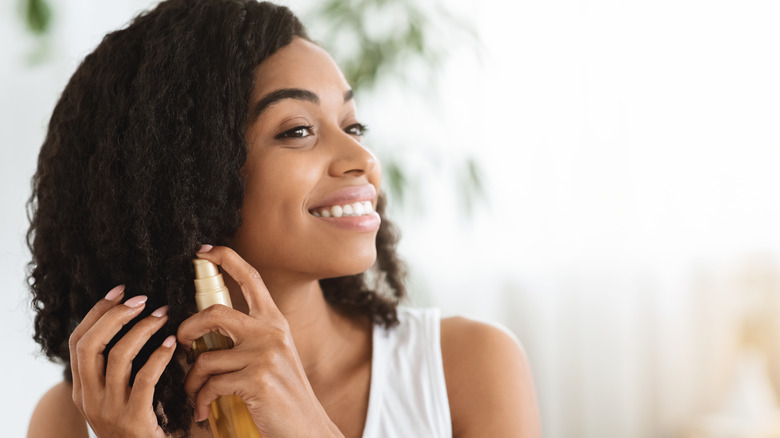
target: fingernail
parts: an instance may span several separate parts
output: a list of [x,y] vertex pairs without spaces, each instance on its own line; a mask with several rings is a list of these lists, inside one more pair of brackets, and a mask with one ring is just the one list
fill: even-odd
[[118,285],[109,291],[105,297],[106,300],[111,301],[115,300],[121,296],[124,293],[125,285]]
[[213,246],[208,244],[204,244],[199,248],[198,253],[200,253],[209,252],[213,247]]
[[141,295],[139,295],[131,298],[124,302],[124,306],[125,305],[132,308],[138,307],[144,304],[147,300],[147,296]]
[[157,309],[150,314],[153,316],[158,317],[162,317],[166,315],[169,307],[166,305]]
[[176,337],[173,335],[171,335],[167,337],[162,344],[164,347],[169,348],[175,345],[176,341]]

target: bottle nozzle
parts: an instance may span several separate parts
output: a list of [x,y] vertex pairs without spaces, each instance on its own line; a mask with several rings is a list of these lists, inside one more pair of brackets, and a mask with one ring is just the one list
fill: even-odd
[[201,279],[215,276],[220,274],[218,270],[217,265],[207,260],[203,259],[193,259],[194,266],[196,279]]
[[197,306],[199,311],[214,304],[220,304],[232,307],[229,293],[224,283],[223,277],[219,272],[217,265],[205,259],[193,259],[195,274],[195,278],[194,282],[196,291],[195,298]]

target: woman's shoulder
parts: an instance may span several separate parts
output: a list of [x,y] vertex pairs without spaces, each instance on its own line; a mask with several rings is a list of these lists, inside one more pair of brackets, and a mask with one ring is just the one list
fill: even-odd
[[497,323],[473,319],[461,316],[441,317],[441,328],[442,346],[452,347],[454,351],[463,350],[467,347],[482,349],[483,353],[497,354],[504,353],[513,353],[527,365],[527,359],[525,351],[517,337],[508,329]]
[[28,438],[48,437],[79,438],[87,438],[88,434],[85,421],[73,402],[72,397],[72,384],[66,381],[62,381],[51,388],[42,396],[33,412],[27,434]]
[[[492,376],[506,374],[521,373],[530,377],[530,365],[525,351],[517,337],[509,330],[495,323],[476,320],[460,316],[441,318],[441,345],[445,371],[454,372],[454,377],[459,377],[461,372],[470,378],[479,377],[480,379]],[[482,376],[473,373],[485,373],[490,374]]]
[[479,436],[507,436],[540,437],[539,414],[530,366],[527,356],[518,339],[508,330],[498,325],[460,317],[450,317],[441,319],[441,341],[442,357],[453,426],[453,435],[462,437]]

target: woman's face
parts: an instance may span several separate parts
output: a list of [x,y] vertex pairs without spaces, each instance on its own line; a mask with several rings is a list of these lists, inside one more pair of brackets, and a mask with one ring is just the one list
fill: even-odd
[[361,142],[362,126],[359,122],[351,90],[337,65],[323,49],[303,39],[295,38],[292,43],[278,51],[255,69],[255,82],[250,99],[246,138],[249,154],[244,168],[245,190],[242,212],[242,225],[230,244],[265,277],[270,276],[295,276],[306,280],[351,275],[365,271],[374,263],[376,256],[375,240],[380,220],[374,211],[381,178],[381,170],[376,158]]

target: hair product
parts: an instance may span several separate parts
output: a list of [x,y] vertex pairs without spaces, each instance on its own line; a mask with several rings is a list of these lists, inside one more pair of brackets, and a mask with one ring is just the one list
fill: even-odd
[[[235,395],[228,395],[217,398],[211,405],[211,411],[208,418],[212,433],[215,438],[260,438],[259,431],[242,399]],[[228,290],[216,264],[204,259],[194,259],[195,277],[194,283],[196,292],[195,297],[198,312],[214,304],[221,304],[232,308],[232,304]],[[202,353],[208,351],[229,349],[233,347],[233,341],[228,337],[216,332],[210,332],[194,342],[193,349],[196,357]]]

